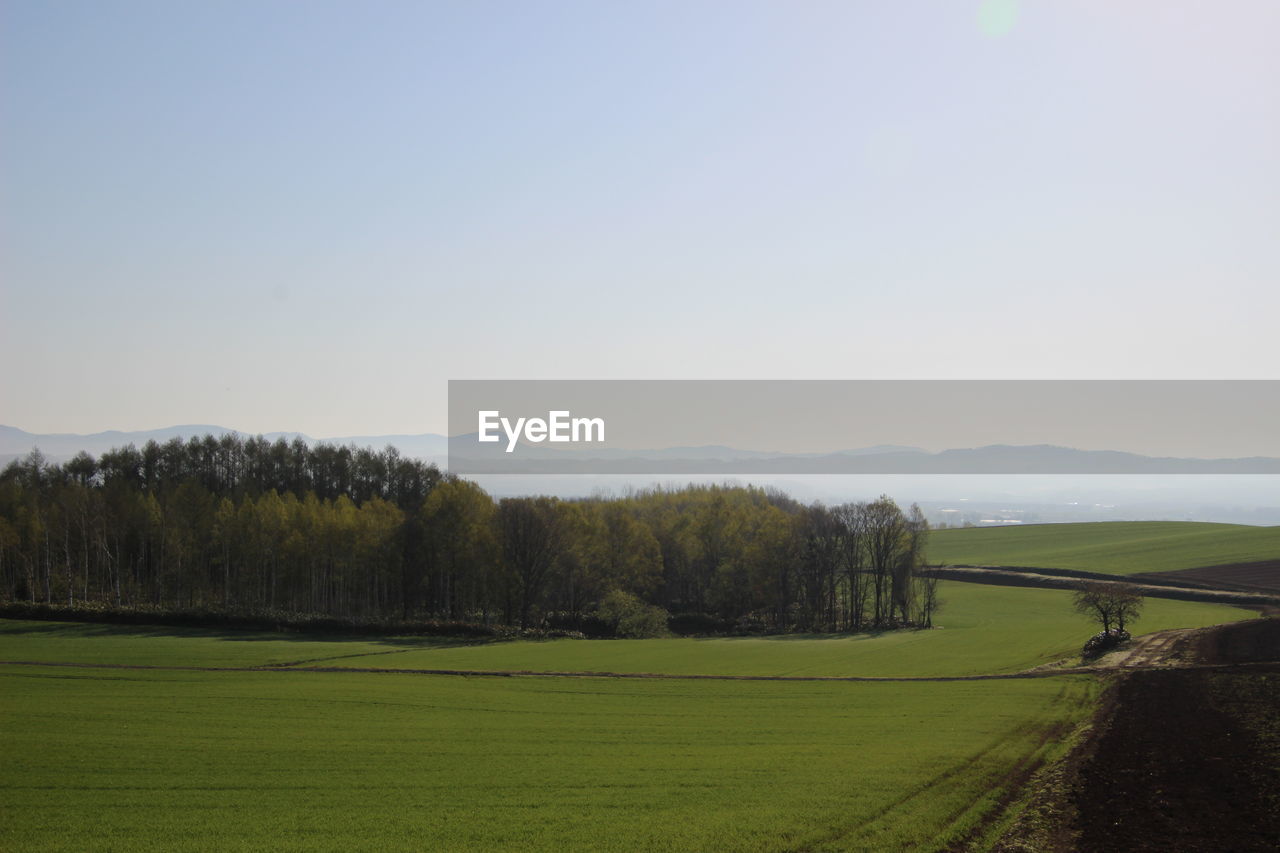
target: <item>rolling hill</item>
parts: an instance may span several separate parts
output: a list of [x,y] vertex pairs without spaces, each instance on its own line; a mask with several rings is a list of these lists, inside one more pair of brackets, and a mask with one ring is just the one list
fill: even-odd
[[930,533],[928,559],[935,564],[1009,566],[1070,569],[1125,575],[1146,572],[1160,572],[1280,558],[1280,528],[1196,522],[1098,522],[1090,523],[1029,525],[1021,527],[948,529]]

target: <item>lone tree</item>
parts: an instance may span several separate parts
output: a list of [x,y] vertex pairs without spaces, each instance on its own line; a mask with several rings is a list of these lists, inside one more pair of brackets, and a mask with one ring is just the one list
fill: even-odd
[[1114,613],[1118,630],[1125,631],[1126,625],[1138,619],[1145,599],[1137,586],[1125,583],[1116,584],[1112,594],[1114,605]]
[[1117,631],[1124,631],[1127,626],[1138,619],[1143,602],[1143,596],[1137,587],[1131,584],[1118,582],[1089,581],[1081,583],[1072,600],[1076,610],[1091,617],[1102,625],[1104,633],[1111,634],[1113,624]]

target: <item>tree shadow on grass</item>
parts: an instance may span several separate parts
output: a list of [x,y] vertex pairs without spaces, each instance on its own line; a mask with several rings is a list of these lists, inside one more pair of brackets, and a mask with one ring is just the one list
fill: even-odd
[[313,633],[296,631],[202,627],[157,626],[51,621],[33,621],[0,619],[0,639],[25,637],[73,640],[103,638],[132,639],[200,639],[250,643],[259,642],[278,642],[297,643],[300,648],[314,643],[363,643],[405,648],[447,648],[486,645],[510,641],[504,638],[419,635],[392,636],[351,633]]
[[798,641],[854,641],[875,639],[883,636],[915,632],[929,629],[900,628],[898,629],[878,629],[855,632],[766,634],[758,635],[711,636],[700,636],[686,638],[699,641],[766,641],[783,643]]

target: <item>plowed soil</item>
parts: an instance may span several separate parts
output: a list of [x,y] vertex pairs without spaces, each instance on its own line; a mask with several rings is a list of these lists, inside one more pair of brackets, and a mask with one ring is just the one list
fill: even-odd
[[1174,582],[1199,584],[1209,587],[1255,592],[1270,593],[1280,592],[1280,558],[1262,561],[1210,566],[1168,572],[1142,573],[1130,576],[1136,581],[1153,580],[1165,580]]
[[1273,851],[1280,849],[1280,661],[1280,620],[1254,620],[1197,635],[1199,667],[1133,670],[1123,674],[1102,713],[1070,791],[1075,840],[1070,849],[1088,851]]

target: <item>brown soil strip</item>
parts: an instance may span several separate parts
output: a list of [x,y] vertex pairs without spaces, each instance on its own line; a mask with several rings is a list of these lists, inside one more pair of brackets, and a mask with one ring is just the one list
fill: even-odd
[[[1081,581],[1075,577],[1038,573],[1033,571],[998,567],[941,567],[927,570],[929,575],[948,580],[1008,586],[1059,589],[1076,589]],[[1229,590],[1134,583],[1145,596],[1235,605],[1259,609],[1280,603],[1279,595]],[[1124,576],[1110,576],[1107,581],[1131,583],[1131,578]]]
[[1256,592],[1273,593],[1280,592],[1280,558],[1260,561],[1209,566],[1166,572],[1141,573],[1130,576],[1137,580],[1187,582],[1207,586]]
[[1238,664],[1280,661],[1280,619],[1270,618],[1227,624],[1202,633],[1197,637],[1196,652],[1199,661],[1210,664]]

